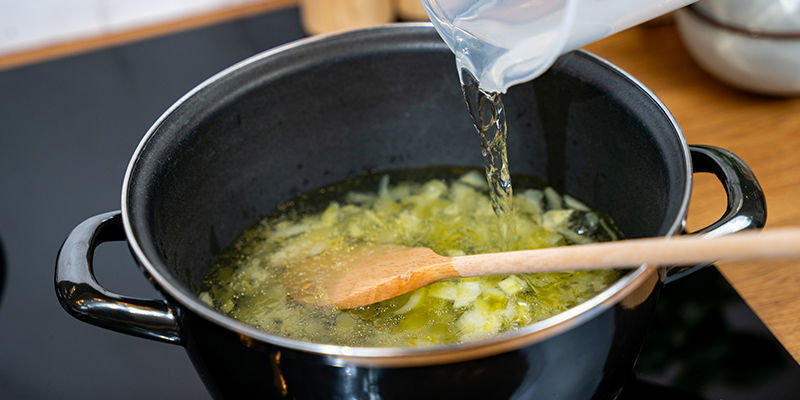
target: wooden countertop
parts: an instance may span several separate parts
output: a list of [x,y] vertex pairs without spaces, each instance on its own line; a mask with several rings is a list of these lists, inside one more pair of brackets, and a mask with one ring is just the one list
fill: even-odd
[[32,48],[8,54],[0,54],[0,70],[14,68],[30,64],[128,43],[153,37],[219,23],[230,20],[254,15],[275,10],[280,8],[296,6],[299,0],[260,0],[256,2],[231,5],[217,10],[205,12],[168,21],[98,36],[93,36],[62,42],[56,42],[42,47]]
[[[735,153],[750,166],[763,188],[767,201],[767,229],[782,226],[800,226],[800,168],[794,165],[800,152],[800,98],[783,98],[760,96],[733,89],[712,78],[691,59],[672,24],[641,26],[589,45],[587,49],[618,65],[648,86],[671,110],[690,144],[707,144],[725,148]],[[779,261],[781,262],[719,263],[718,268],[795,359],[800,362],[800,261]],[[696,174],[686,228],[690,231],[707,226],[725,211],[725,195],[716,178],[709,174]]]
[[[800,98],[779,98],[754,95],[733,89],[717,81],[698,67],[686,52],[673,25],[667,23],[634,28],[590,45],[587,49],[622,67],[655,92],[673,113],[690,144],[711,144],[731,150],[750,166],[761,184],[767,198],[768,216],[767,228],[792,225],[800,226],[800,170],[793,164],[800,153]],[[800,261],[782,261],[732,264],[720,263],[718,268],[795,359],[800,361]],[[266,0],[261,3],[207,15],[203,15],[157,27],[146,27],[136,31],[62,44],[23,53],[0,57],[0,69],[12,67],[118,44],[296,4],[297,0]],[[721,215],[725,207],[724,193],[716,178],[708,174],[696,174],[687,226],[690,231],[707,226]]]

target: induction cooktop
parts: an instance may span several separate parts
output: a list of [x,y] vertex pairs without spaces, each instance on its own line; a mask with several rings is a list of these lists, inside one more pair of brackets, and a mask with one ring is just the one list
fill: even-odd
[[[109,331],[75,320],[60,308],[53,290],[54,260],[60,245],[70,230],[87,217],[118,208],[122,178],[130,155],[150,124],[182,94],[212,74],[254,53],[303,37],[296,8],[288,8],[266,14],[0,72],[0,236],[4,255],[0,260],[0,316],[0,397],[6,399],[78,399],[209,398],[182,348]],[[768,399],[791,399],[800,394],[800,368],[717,271],[709,268],[666,286],[634,373],[619,398],[626,399]],[[128,295],[151,298],[159,296],[142,275],[123,243],[106,243],[98,249],[94,263],[99,280],[110,289]]]

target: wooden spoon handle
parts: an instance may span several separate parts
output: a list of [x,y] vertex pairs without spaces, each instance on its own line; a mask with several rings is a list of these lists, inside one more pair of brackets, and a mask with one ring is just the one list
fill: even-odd
[[541,249],[453,257],[450,263],[461,276],[481,276],[552,271],[599,269],[613,267],[632,267],[646,264],[650,266],[683,265],[710,263],[720,260],[735,261],[754,260],[759,259],[800,257],[800,228],[782,228],[761,232],[747,232],[712,238],[704,238],[698,235],[638,239]]

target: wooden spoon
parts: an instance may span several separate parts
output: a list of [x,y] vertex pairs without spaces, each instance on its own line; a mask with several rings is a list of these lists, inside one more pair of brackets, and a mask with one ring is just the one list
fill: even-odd
[[397,296],[444,279],[465,277],[573,270],[584,270],[641,266],[687,265],[713,262],[718,260],[737,261],[776,258],[800,257],[800,228],[784,228],[761,232],[743,232],[715,238],[704,238],[698,235],[637,239],[540,249],[450,257],[440,256],[428,248],[420,247],[413,248],[392,244],[365,244],[343,252],[322,254],[294,267],[292,272],[284,278],[284,285],[291,296],[299,302],[346,309],[367,305]]

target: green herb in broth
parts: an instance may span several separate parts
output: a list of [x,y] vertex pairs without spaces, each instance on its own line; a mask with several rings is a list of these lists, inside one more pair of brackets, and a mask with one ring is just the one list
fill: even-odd
[[[585,271],[471,278],[443,281],[393,299],[353,310],[339,310],[298,304],[286,295],[281,279],[285,271],[297,262],[328,249],[347,247],[366,242],[387,243],[430,247],[439,254],[452,256],[505,250],[529,249],[617,239],[620,235],[607,217],[593,211],[568,195],[561,195],[552,189],[525,189],[524,180],[516,177],[519,189],[513,199],[515,235],[503,244],[485,180],[478,172],[450,171],[452,179],[408,180],[409,176],[449,176],[440,169],[393,173],[391,179],[400,183],[390,185],[390,175],[383,176],[377,184],[374,176],[353,179],[300,197],[279,207],[276,214],[266,218],[237,237],[212,266],[198,294],[202,300],[230,316],[274,334],[307,341],[353,346],[414,346],[469,341],[524,326],[557,314],[591,297],[619,277],[619,271]],[[370,182],[371,190],[367,191],[365,185]]]

